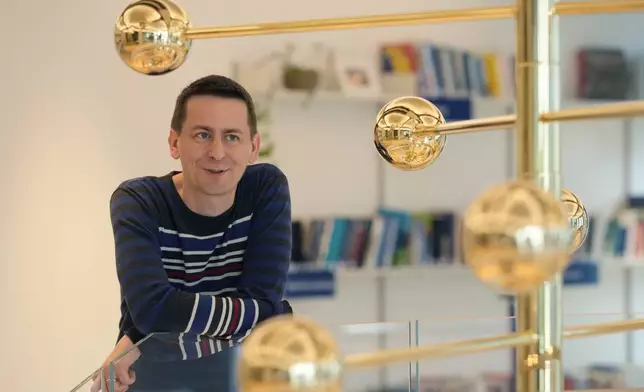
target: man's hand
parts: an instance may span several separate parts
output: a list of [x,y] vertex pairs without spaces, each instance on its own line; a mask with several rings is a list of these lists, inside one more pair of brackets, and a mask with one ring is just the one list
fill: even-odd
[[[94,381],[91,388],[91,392],[126,392],[131,385],[135,382],[135,376],[134,371],[130,370],[131,366],[140,356],[140,351],[133,343],[129,337],[123,336],[109,356],[105,360],[101,369],[104,376],[105,385],[101,385],[101,380],[100,373],[95,376]],[[118,361],[114,364],[114,390],[109,390],[109,378],[110,374],[109,365],[119,357]],[[120,357],[124,352],[128,352],[124,356]]]

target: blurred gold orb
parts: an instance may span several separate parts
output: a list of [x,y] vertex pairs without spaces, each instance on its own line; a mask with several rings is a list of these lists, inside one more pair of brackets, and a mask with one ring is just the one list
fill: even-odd
[[584,243],[589,231],[589,220],[585,206],[574,193],[567,189],[562,189],[561,196],[561,200],[568,215],[569,224],[572,230],[573,241],[571,254],[578,250],[580,246]]
[[169,0],[140,0],[130,3],[117,19],[115,26],[115,45],[120,57],[125,64],[137,72],[148,75],[159,75],[171,72],[183,64],[191,48],[191,40],[185,38],[185,32],[190,26],[189,20],[184,10],[177,4]]
[[341,362],[340,352],[333,337],[326,329],[307,319],[298,316],[285,315],[272,318],[258,325],[243,343],[238,368],[239,386],[242,392],[287,392],[296,391],[319,392],[340,392]]
[[420,97],[405,96],[394,99],[385,105],[378,114],[374,132],[374,142],[377,150],[381,157],[396,168],[408,171],[424,169],[436,160],[443,151],[446,141],[446,136],[431,132],[432,127],[446,123],[442,114],[434,104]]
[[554,195],[539,188],[531,182],[519,180],[503,184],[487,190],[471,204],[464,215],[462,228],[464,257],[468,265],[482,282],[503,293],[516,294],[532,290],[562,271],[569,263],[572,235],[568,221],[568,216],[561,203]]

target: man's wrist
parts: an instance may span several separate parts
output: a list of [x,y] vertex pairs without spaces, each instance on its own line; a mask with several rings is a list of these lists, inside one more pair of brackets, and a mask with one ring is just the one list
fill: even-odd
[[133,327],[126,331],[125,335],[132,341],[132,343],[136,345],[136,344],[144,338],[145,338],[145,335],[143,334],[137,329]]
[[290,304],[287,300],[283,300],[281,301],[282,309],[282,314],[293,314],[293,310]]

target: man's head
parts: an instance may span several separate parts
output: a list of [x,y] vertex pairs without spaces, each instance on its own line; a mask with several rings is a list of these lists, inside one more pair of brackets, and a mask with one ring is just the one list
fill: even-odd
[[231,79],[216,74],[194,81],[183,90],[177,98],[171,124],[169,139],[170,152],[172,157],[181,161],[185,186],[189,186],[194,191],[211,196],[221,196],[233,193],[248,164],[257,161],[260,144],[255,109],[251,97],[243,87]]

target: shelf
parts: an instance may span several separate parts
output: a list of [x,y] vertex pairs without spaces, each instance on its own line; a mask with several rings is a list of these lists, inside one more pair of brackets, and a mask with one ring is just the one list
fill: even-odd
[[[348,95],[340,91],[316,91],[311,97],[309,92],[281,89],[274,93],[273,99],[273,103],[299,103],[303,104],[310,100],[309,104],[322,103],[342,103],[367,104],[382,105],[398,97],[409,95],[416,95],[413,93],[401,94],[392,94],[388,93],[382,94]],[[470,97],[453,97],[452,99],[456,100],[471,99],[472,105],[490,109],[482,109],[479,111],[495,113],[493,115],[504,115],[514,111],[514,107],[515,101],[514,97],[490,97],[472,96]],[[618,103],[624,101],[591,100],[571,98],[561,100],[561,109],[591,107]],[[251,90],[252,97],[257,101],[261,101],[267,96],[265,91]],[[431,100],[431,97],[425,97]]]
[[644,257],[615,257],[609,256],[601,259],[600,266],[604,267],[614,268],[612,267],[621,268],[633,269],[638,268],[644,268]]
[[461,264],[429,264],[423,265],[404,266],[383,268],[353,268],[339,267],[335,269],[337,277],[341,279],[366,278],[372,279],[377,277],[398,278],[417,277],[438,272],[451,272],[461,274],[466,273],[471,274],[470,270],[465,266]]
[[[334,269],[335,278],[342,280],[351,279],[365,279],[369,280],[377,278],[421,278],[439,273],[457,274],[458,276],[473,275],[472,271],[464,264],[457,263],[431,264],[378,268],[356,268],[339,266]],[[571,268],[566,270],[566,285],[591,285],[596,284],[599,274],[598,269],[604,268],[615,268],[629,270],[636,268],[644,268],[644,259],[605,258],[596,263],[580,260],[576,263],[571,264]],[[292,268],[291,274],[295,274],[299,271],[325,271],[325,268],[306,267]]]
[[[472,273],[466,265],[460,264],[427,264],[423,265],[404,266],[380,268],[356,268],[341,266],[335,268],[334,270],[337,277],[342,279],[351,278],[351,279],[358,278],[372,279],[378,277],[397,278],[422,276],[424,274],[432,274],[438,272],[444,273],[447,272],[461,274],[470,274]],[[644,259],[632,259],[606,258],[597,263],[597,267],[620,268],[625,268],[629,269],[636,268],[644,268]],[[299,269],[301,271],[312,271],[321,270],[324,268],[306,268]],[[296,273],[298,269],[294,269],[290,273]]]
[[[372,103],[383,104],[390,101],[395,98],[407,95],[416,95],[412,93],[388,94],[389,93],[381,94],[348,95],[340,91],[318,91],[314,92],[312,97],[309,97],[311,93],[303,91],[294,91],[282,89],[274,93],[273,97],[274,101],[291,102],[303,102],[308,99],[312,98],[312,102],[334,102],[343,101],[341,102]],[[473,96],[468,98],[475,104],[481,102],[493,104],[513,104],[514,98],[502,98]],[[267,92],[251,89],[250,92],[254,99],[258,100],[267,97]],[[455,100],[466,99],[469,97],[454,97]]]

